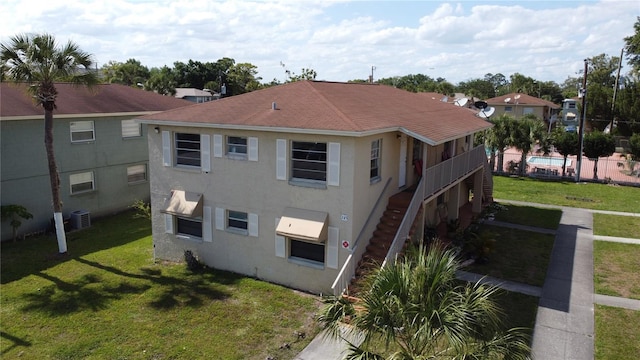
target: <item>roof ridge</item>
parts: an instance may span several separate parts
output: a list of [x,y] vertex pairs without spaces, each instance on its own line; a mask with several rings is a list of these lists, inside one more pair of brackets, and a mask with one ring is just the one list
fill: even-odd
[[335,112],[340,116],[340,118],[344,120],[350,124],[354,129],[361,130],[362,128],[342,111],[335,106],[331,101],[312,85],[317,82],[313,81],[306,81],[307,84],[317,96]]

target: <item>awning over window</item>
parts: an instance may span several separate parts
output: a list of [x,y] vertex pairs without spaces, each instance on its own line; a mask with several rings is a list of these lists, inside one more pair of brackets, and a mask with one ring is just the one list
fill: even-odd
[[167,201],[163,209],[161,212],[184,217],[195,218],[202,217],[203,210],[202,199],[202,194],[188,192],[181,190],[172,190],[171,196]]
[[325,242],[327,238],[328,221],[328,214],[324,212],[292,208],[286,208],[280,220],[276,229],[276,233],[282,236],[318,242]]

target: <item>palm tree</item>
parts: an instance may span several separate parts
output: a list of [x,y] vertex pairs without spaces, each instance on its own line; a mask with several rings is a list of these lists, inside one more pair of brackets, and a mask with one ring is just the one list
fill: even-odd
[[492,152],[492,162],[493,160],[493,154],[497,149],[498,155],[497,173],[504,173],[504,151],[510,143],[511,130],[515,121],[510,115],[503,114],[498,117],[490,120],[494,125],[488,132],[486,138],[486,143]]
[[541,145],[545,145],[545,152],[548,152],[546,144],[546,134],[544,123],[536,118],[535,115],[528,114],[513,123],[515,124],[512,130],[511,135],[512,145],[517,149],[521,151],[521,159],[519,169],[521,177],[526,175],[526,157],[536,143],[540,142]]
[[[328,300],[318,319],[328,335],[348,339],[357,334],[364,340],[360,345],[350,343],[350,353],[346,359],[384,359],[385,355],[393,359],[491,359],[496,358],[529,359],[530,353],[527,336],[520,329],[502,330],[498,306],[490,299],[500,290],[495,287],[476,284],[464,284],[456,280],[456,271],[461,267],[452,249],[447,249],[437,242],[429,248],[428,254],[422,246],[409,251],[405,259],[378,269],[367,278],[368,289],[356,304],[342,298]],[[341,326],[345,320],[351,323],[350,327]]]
[[16,36],[11,39],[9,44],[1,44],[0,51],[0,59],[3,71],[3,78],[28,84],[28,90],[44,109],[44,138],[49,170],[56,234],[60,253],[66,253],[67,247],[62,214],[62,203],[60,195],[60,183],[53,145],[53,112],[56,107],[57,93],[54,82],[61,81],[70,82],[70,84],[91,86],[97,83],[97,77],[91,69],[92,62],[91,55],[80,50],[78,46],[70,41],[60,48],[51,34],[26,34]]

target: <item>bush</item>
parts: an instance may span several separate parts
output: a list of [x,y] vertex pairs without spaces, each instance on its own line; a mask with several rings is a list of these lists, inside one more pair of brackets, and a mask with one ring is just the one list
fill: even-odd
[[136,211],[136,213],[135,217],[149,219],[147,220],[151,220],[151,209],[150,204],[145,202],[142,200],[137,200],[129,207]]
[[193,272],[196,272],[201,270],[205,267],[204,266],[197,258],[193,253],[191,250],[185,250],[184,252],[184,256],[187,267],[187,269]]

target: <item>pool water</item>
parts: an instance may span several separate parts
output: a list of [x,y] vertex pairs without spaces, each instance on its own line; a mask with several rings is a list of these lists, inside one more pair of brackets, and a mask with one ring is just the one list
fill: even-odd
[[[527,163],[530,165],[553,166],[563,167],[563,158],[553,157],[531,156],[527,159]],[[572,159],[567,159],[566,166],[571,166]]]

